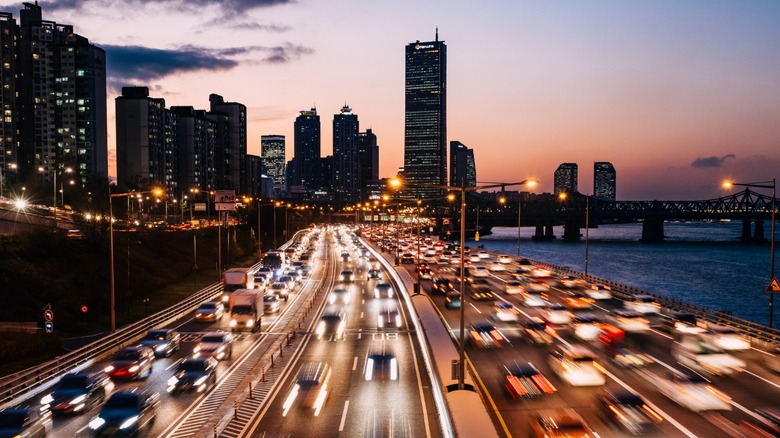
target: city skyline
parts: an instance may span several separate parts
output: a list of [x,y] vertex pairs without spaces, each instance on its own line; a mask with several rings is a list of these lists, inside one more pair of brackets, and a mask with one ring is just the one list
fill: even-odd
[[[335,8],[308,2],[245,0],[197,4],[197,8],[175,0],[156,2],[103,0],[92,2],[41,2],[44,19],[67,23],[107,53],[110,103],[119,95],[122,86],[146,86],[169,105],[205,106],[205,97],[213,93],[248,106],[248,153],[259,156],[261,135],[284,135],[288,138],[287,160],[291,159],[294,120],[300,110],[315,106],[328,121],[347,101],[366,128],[371,128],[381,144],[379,177],[392,176],[403,163],[404,125],[404,46],[413,40],[432,41],[436,29],[448,48],[448,141],[458,140],[474,149],[480,179],[513,181],[532,177],[542,181],[537,192],[553,192],[552,174],[560,162],[579,162],[583,193],[592,192],[592,162],[608,161],[621,171],[617,199],[705,199],[724,195],[719,183],[726,177],[745,182],[773,179],[780,168],[780,97],[780,88],[775,79],[780,69],[780,54],[772,45],[779,37],[780,4],[768,2],[700,1],[619,4],[614,2],[538,4],[495,2],[477,7],[467,2],[448,3],[444,9],[434,2],[368,6],[354,1]],[[108,104],[110,175],[115,176],[114,107]],[[323,122],[322,156],[332,154],[331,128]],[[22,4],[3,1],[1,8],[17,17]]]

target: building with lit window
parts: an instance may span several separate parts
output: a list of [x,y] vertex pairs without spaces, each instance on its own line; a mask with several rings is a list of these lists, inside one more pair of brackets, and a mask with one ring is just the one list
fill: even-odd
[[361,195],[360,199],[364,201],[370,199],[373,193],[372,186],[375,186],[379,178],[379,149],[377,137],[373,132],[371,128],[362,133],[359,133],[358,138],[359,150],[361,166],[360,170],[361,174],[360,179]]
[[594,197],[598,197],[603,199],[614,200],[616,199],[616,172],[614,166],[609,162],[596,162],[594,165]]
[[359,200],[361,193],[359,142],[358,144],[359,130],[359,123],[357,115],[352,113],[352,109],[345,105],[338,114],[334,114],[333,125],[333,182],[335,198],[337,202],[351,203]]
[[473,149],[467,147],[459,141],[450,141],[450,185],[460,187],[472,187],[476,186],[477,179],[475,162]]
[[301,194],[319,188],[321,180],[321,174],[319,170],[321,154],[321,132],[320,118],[317,112],[316,108],[301,111],[294,122],[294,154],[290,164],[291,169],[288,175],[289,187],[290,192]]
[[261,138],[261,154],[264,171],[272,182],[274,191],[278,193],[286,190],[285,173],[285,168],[286,140],[284,135],[263,135]]
[[554,194],[557,195],[561,193],[565,193],[570,194],[578,192],[578,165],[575,163],[563,163],[559,165],[554,174]]

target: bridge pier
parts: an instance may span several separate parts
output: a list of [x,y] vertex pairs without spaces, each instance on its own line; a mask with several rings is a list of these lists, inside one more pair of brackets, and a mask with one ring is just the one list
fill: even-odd
[[752,239],[751,230],[751,220],[749,219],[743,219],[742,222],[742,229],[741,233],[740,240],[744,242],[750,241]]
[[764,228],[764,221],[760,219],[756,219],[754,222],[754,226],[753,241],[760,242],[765,241]]
[[556,239],[553,230],[553,225],[551,221],[546,221],[543,223],[537,223],[535,233],[531,240],[538,241],[551,240]]
[[665,238],[664,234],[663,219],[645,219],[643,223],[642,232],[642,236],[641,241],[646,242],[656,242],[661,241]]
[[564,230],[563,239],[569,241],[575,241],[580,239],[582,235],[580,231],[580,226],[578,222],[572,221],[567,221],[564,225]]

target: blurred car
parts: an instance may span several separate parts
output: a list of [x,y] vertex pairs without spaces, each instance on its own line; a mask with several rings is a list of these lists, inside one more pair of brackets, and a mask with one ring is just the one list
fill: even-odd
[[418,268],[418,273],[422,279],[430,279],[432,275],[432,271],[430,267],[426,266]]
[[660,313],[661,307],[655,298],[649,295],[640,294],[635,296],[631,299],[624,302],[624,307],[627,309],[631,309],[643,314],[649,314]]
[[571,324],[574,329],[574,335],[578,338],[585,341],[592,341],[598,339],[601,332],[600,326],[601,320],[599,317],[592,313],[580,313],[573,316]]
[[547,294],[540,291],[531,290],[526,288],[522,294],[522,302],[525,306],[529,307],[533,307],[540,308],[547,307],[549,304],[547,300]]
[[573,386],[598,386],[606,384],[604,368],[598,363],[597,356],[587,348],[579,345],[565,345],[558,348],[548,356],[548,364],[555,374],[562,380]]
[[510,264],[511,262],[511,258],[505,255],[501,255],[498,259],[498,262],[502,264]]
[[584,280],[574,276],[570,276],[562,277],[559,281],[561,288],[572,289],[581,287],[584,283]]
[[339,304],[346,305],[350,303],[351,299],[351,294],[348,288],[341,286],[336,286],[332,291],[328,299],[329,304]]
[[751,347],[750,340],[744,336],[737,330],[731,327],[719,325],[709,324],[706,330],[700,333],[701,338],[721,349],[727,351],[740,351],[749,350]]
[[472,300],[479,301],[492,300],[494,297],[492,293],[489,289],[484,288],[480,287],[474,287],[473,285],[468,288],[469,292],[469,296]]
[[346,328],[346,313],[342,306],[334,304],[331,304],[324,310],[320,320],[315,330],[318,339],[323,340],[338,340],[343,339]]
[[154,359],[154,354],[151,348],[139,345],[137,346],[126,347],[119,350],[114,356],[110,365],[104,371],[113,379],[135,379],[143,377],[148,377],[152,371],[152,363]]
[[205,391],[216,384],[217,378],[216,374],[217,366],[217,361],[211,357],[203,357],[199,358],[188,358],[180,362],[177,366],[172,377],[168,381],[167,392],[172,393],[189,391],[193,390],[200,393]]
[[339,281],[344,282],[348,282],[346,283],[352,282],[355,280],[355,276],[353,271],[351,270],[342,270],[339,276]]
[[536,267],[531,270],[531,276],[534,278],[548,278],[552,276],[552,271],[549,269],[541,267]]
[[530,420],[530,436],[533,438],[588,438],[595,436],[580,415],[570,408],[563,408],[561,409],[551,409],[539,411],[532,414]]
[[610,355],[613,361],[620,366],[625,367],[639,367],[648,365],[654,363],[654,360],[649,356],[643,353],[635,351],[627,346],[625,340],[625,331],[617,326],[605,323],[600,325],[600,333],[598,338],[604,347],[608,355]]
[[295,280],[290,276],[288,275],[283,275],[279,277],[277,281],[286,285],[288,290],[291,291],[293,290],[296,284]]
[[446,294],[448,292],[453,290],[454,288],[453,280],[449,278],[440,276],[435,276],[432,280],[432,290],[435,291]]
[[586,288],[585,291],[586,295],[595,300],[608,300],[612,298],[611,288],[609,286],[602,284],[593,284],[590,288]]
[[389,283],[383,282],[378,282],[374,288],[374,297],[378,299],[381,298],[391,298],[395,295],[392,287]]
[[278,296],[274,294],[267,294],[269,295],[264,295],[263,300],[263,307],[264,313],[275,313],[280,311],[281,307],[281,302]]
[[460,292],[455,290],[451,290],[446,293],[445,302],[445,307],[450,309],[457,308],[461,308],[461,297]]
[[598,405],[603,416],[607,418],[624,432],[633,435],[642,435],[656,431],[658,424],[663,423],[663,418],[648,405],[641,396],[631,391],[621,387],[622,388],[605,389],[598,399]]
[[293,280],[294,285],[295,284],[302,284],[303,280],[303,278],[300,273],[301,272],[295,271],[291,271],[286,274]]
[[519,311],[510,303],[502,300],[498,300],[493,302],[492,306],[491,306],[493,310],[492,315],[495,320],[501,322],[519,322]]
[[516,400],[521,399],[534,398],[555,393],[557,389],[540,372],[532,363],[528,362],[520,363],[516,362],[508,365],[503,365],[505,376],[504,386],[512,398]]
[[481,250],[477,252],[477,256],[481,259],[488,259],[490,258],[490,254],[485,250]]
[[205,322],[215,322],[213,321],[221,320],[224,314],[224,305],[220,302],[212,301],[208,301],[201,304],[195,313],[195,320]]
[[524,286],[526,290],[531,291],[545,293],[549,292],[551,287],[548,283],[549,280],[532,279],[532,280],[527,282]]
[[294,406],[310,410],[314,416],[318,416],[327,399],[330,389],[331,367],[325,362],[305,362],[301,366],[290,389],[283,405],[282,415],[286,416]]
[[413,264],[415,261],[414,256],[410,253],[403,253],[400,258],[400,262],[403,264]]
[[524,291],[524,287],[523,287],[521,282],[516,280],[509,280],[504,283],[504,289],[506,294],[512,295],[516,294],[520,294]]
[[563,297],[563,304],[571,310],[580,310],[591,309],[594,300],[581,292],[572,292],[567,295]]
[[535,317],[531,317],[523,324],[521,333],[526,340],[531,344],[536,345],[550,345],[553,343],[555,331],[551,328],[549,328],[541,318]]
[[486,266],[472,266],[468,268],[468,275],[475,278],[482,278],[489,277],[489,272]]
[[66,414],[70,413],[81,414],[102,403],[110,394],[114,387],[113,382],[103,373],[96,373],[78,372],[63,375],[54,387],[53,392],[41,398],[41,404],[55,414]]
[[377,317],[377,325],[379,329],[399,329],[402,325],[402,319],[399,310],[394,302],[388,302],[382,306]]
[[633,310],[623,309],[618,309],[613,311],[612,315],[608,316],[607,320],[614,325],[620,328],[626,332],[645,332],[650,330],[650,321],[645,318],[643,314]]
[[506,270],[505,266],[499,262],[497,261],[493,263],[492,263],[488,266],[488,270],[491,272],[502,272]]
[[399,377],[399,364],[393,346],[395,344],[388,342],[375,342],[370,346],[366,357],[363,375],[366,381],[376,380],[387,381],[397,381]]
[[469,336],[469,341],[471,345],[480,348],[492,348],[501,347],[501,340],[503,340],[503,336],[498,331],[493,324],[486,320],[472,323],[468,330]]
[[681,406],[694,412],[732,410],[732,398],[711,385],[710,381],[695,372],[689,371],[682,372],[678,371],[672,371],[669,378],[655,377],[652,382],[660,393]]
[[142,346],[151,347],[156,357],[168,357],[174,352],[180,349],[181,336],[178,331],[171,329],[158,329],[149,331],[141,341],[140,343]]
[[159,394],[146,391],[133,390],[115,392],[106,402],[98,415],[91,420],[88,425],[95,436],[135,436],[145,427],[152,424],[156,417],[156,413],[159,403]]
[[482,261],[478,255],[474,254],[471,255],[467,257],[467,259],[469,262],[474,263],[479,263]]
[[5,437],[21,438],[32,437],[41,437],[50,436],[53,426],[52,416],[51,412],[38,406],[32,405],[28,406],[21,406],[8,408],[0,410],[0,436]]
[[686,312],[670,312],[669,314],[663,315],[661,320],[663,329],[673,335],[692,334],[697,334],[705,330],[698,326],[696,317],[694,314]]
[[543,314],[544,319],[549,323],[556,325],[565,325],[571,323],[571,314],[566,306],[558,303],[552,303],[548,305]]
[[695,371],[715,376],[721,376],[737,374],[745,369],[746,365],[745,361],[708,342],[697,335],[684,335],[679,341],[672,344],[672,356],[684,366]]
[[224,332],[210,332],[203,335],[199,343],[193,349],[193,358],[212,357],[217,360],[230,359],[232,356],[232,349],[233,337],[230,333]]
[[383,277],[380,269],[372,268],[368,270],[367,277],[369,279],[382,279]]
[[286,283],[282,282],[275,282],[271,284],[271,285],[267,293],[277,295],[278,297],[287,301],[289,298],[290,289]]

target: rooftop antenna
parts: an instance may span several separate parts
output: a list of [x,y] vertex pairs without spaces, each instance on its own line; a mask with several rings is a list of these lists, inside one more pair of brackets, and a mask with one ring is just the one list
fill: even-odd
[[438,42],[438,26],[436,26],[435,39],[436,42]]

